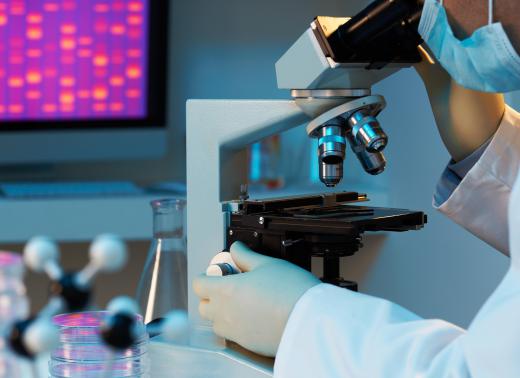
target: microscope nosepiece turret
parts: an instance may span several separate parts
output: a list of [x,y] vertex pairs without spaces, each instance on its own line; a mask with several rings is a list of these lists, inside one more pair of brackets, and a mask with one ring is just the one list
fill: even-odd
[[381,174],[386,166],[386,160],[382,152],[388,143],[388,137],[381,127],[373,110],[369,107],[360,107],[354,111],[341,114],[325,122],[319,127],[315,128],[311,135],[318,138],[318,157],[320,181],[328,187],[335,187],[343,179],[343,166],[346,153],[345,149],[347,141],[366,172],[373,175]]

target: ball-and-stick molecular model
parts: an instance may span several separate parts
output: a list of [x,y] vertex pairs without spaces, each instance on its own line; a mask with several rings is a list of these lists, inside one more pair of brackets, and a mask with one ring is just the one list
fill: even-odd
[[60,252],[56,243],[48,237],[42,236],[36,236],[29,240],[24,249],[23,258],[26,266],[33,271],[46,273],[51,280],[50,298],[46,306],[35,316],[14,320],[7,338],[10,349],[17,355],[33,360],[38,354],[48,352],[55,348],[59,339],[58,329],[52,324],[52,317],[59,313],[84,311],[89,306],[92,292],[92,283],[96,275],[100,272],[113,272],[119,270],[125,265],[127,258],[127,249],[124,242],[117,236],[112,234],[103,234],[96,237],[91,244],[89,249],[90,260],[86,267],[78,272],[64,272],[59,263]]

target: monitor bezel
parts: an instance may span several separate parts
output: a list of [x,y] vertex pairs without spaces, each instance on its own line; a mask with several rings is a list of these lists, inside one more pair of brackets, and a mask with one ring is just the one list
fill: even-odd
[[116,118],[112,117],[80,120],[76,119],[58,118],[54,120],[12,120],[0,121],[0,132],[35,132],[70,131],[101,130],[106,129],[110,130],[139,129],[147,128],[152,129],[167,128],[167,115],[166,108],[167,104],[168,60],[168,40],[169,0],[161,1],[149,0],[148,7],[148,30],[149,34],[148,43],[148,66],[147,73],[148,77],[147,94],[147,116],[141,117]]

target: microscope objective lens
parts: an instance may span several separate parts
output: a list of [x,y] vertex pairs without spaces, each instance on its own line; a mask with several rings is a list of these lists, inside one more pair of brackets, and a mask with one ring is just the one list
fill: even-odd
[[381,152],[386,146],[388,139],[386,134],[375,117],[370,114],[366,109],[360,109],[348,118],[348,123],[351,128],[353,135],[361,145],[363,145],[370,152]]
[[343,161],[345,157],[345,149],[346,145],[344,121],[340,119],[334,119],[320,129],[320,136],[318,140],[319,172],[320,180],[328,187],[334,187],[340,182],[343,176]]

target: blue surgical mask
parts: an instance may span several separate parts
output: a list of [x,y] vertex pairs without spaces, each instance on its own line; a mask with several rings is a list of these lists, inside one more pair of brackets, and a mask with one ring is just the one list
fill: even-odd
[[504,30],[501,23],[492,23],[493,0],[489,0],[489,7],[488,24],[474,31],[471,36],[463,40],[456,39],[449,25],[446,12],[441,1],[433,0],[425,0],[419,27],[420,34],[440,63],[456,82],[464,87],[476,90],[490,92],[507,92],[520,89],[520,57],[513,47]]

